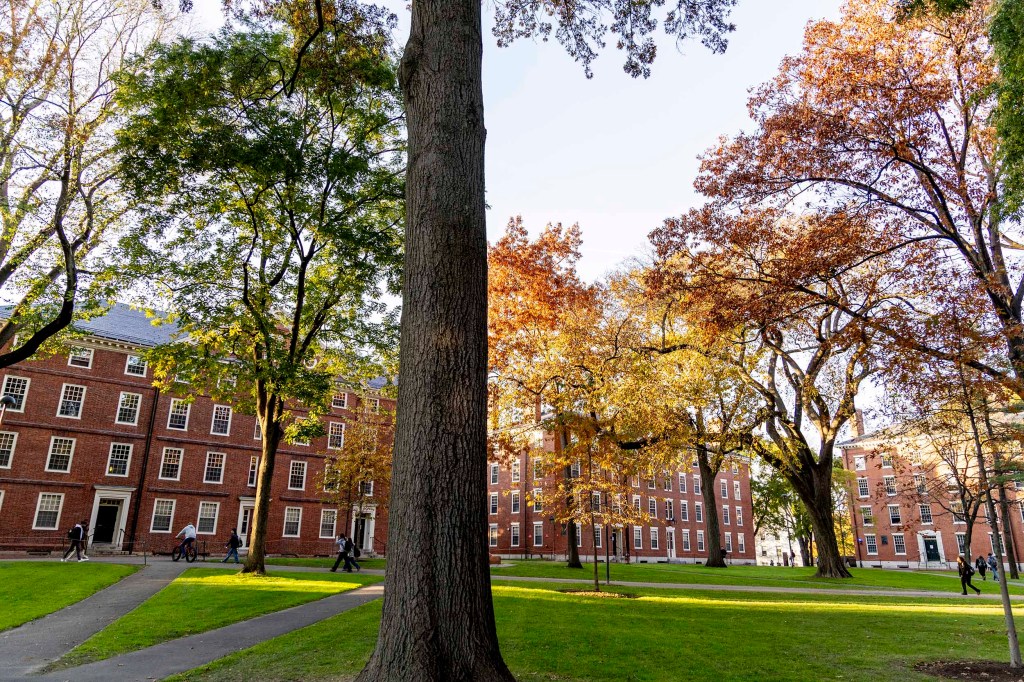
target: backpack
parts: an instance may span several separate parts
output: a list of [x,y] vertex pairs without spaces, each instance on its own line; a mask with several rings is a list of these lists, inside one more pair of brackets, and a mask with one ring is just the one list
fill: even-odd
[[358,558],[362,555],[361,554],[359,547],[353,545],[353,550],[352,550],[354,558]]
[[70,539],[77,539],[75,535],[75,527],[73,527],[68,530],[67,534],[67,538]]

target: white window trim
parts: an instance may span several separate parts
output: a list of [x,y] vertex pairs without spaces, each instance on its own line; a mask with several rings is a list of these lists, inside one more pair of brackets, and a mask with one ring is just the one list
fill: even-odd
[[[321,509],[321,514],[319,534],[319,539],[333,539],[337,537],[336,533],[338,516],[338,509]],[[331,511],[334,515],[334,520],[331,527],[331,532],[328,536],[323,534],[324,522],[324,515]]]
[[[893,540],[892,542],[894,554],[898,556],[903,556],[907,555],[906,539],[904,533],[893,533],[892,536]],[[903,551],[898,551],[897,547],[896,538],[898,535],[903,541]]]
[[[92,369],[93,364],[95,357],[95,349],[83,347],[72,348],[72,349],[68,356],[68,360],[67,365],[81,369]],[[75,351],[79,351],[88,352],[88,365],[78,365],[72,364],[72,360],[76,355]]]
[[[877,536],[874,534],[865,534],[865,548],[868,555],[878,555],[878,547]],[[870,548],[871,543],[868,542],[868,538],[870,538],[874,541],[875,549],[873,552]]]
[[[521,542],[521,528],[519,522],[514,522],[510,524],[510,547],[519,547]],[[0,495],[0,502],[2,502],[2,495]]]
[[[347,409],[348,405],[347,404],[347,392],[342,391],[342,392],[333,394],[331,399],[332,409]],[[342,399],[342,404],[337,406],[335,399],[340,395]]]
[[0,390],[2,390],[2,395],[8,395],[7,384],[9,379],[19,379],[25,381],[25,390],[22,399],[20,409],[12,408],[7,408],[5,412],[18,413],[24,413],[31,384],[31,379],[27,377],[23,377],[18,375],[13,375],[9,374],[4,376],[4,381]]
[[[327,436],[327,447],[331,450],[344,450],[345,430],[345,422],[329,422]],[[333,435],[331,429],[337,425],[341,426],[341,446],[335,446],[331,445]]]
[[[182,399],[172,398],[169,408],[166,429],[173,431],[187,431],[191,414],[191,404]],[[184,426],[180,428],[171,426],[170,424],[171,418],[174,412],[175,405],[179,403],[184,404],[186,408],[185,413],[185,422]]]
[[[220,502],[214,502],[201,500],[197,512],[197,518],[195,526],[197,530],[197,535],[216,535],[217,531],[217,527],[219,520]],[[200,514],[203,504],[214,505],[215,510],[214,521],[214,530],[206,532],[199,530],[200,526]]]
[[[104,475],[111,477],[117,477],[126,478],[129,476],[130,472],[131,461],[134,453],[134,448],[133,444],[112,442],[108,454],[108,460]],[[116,474],[110,473],[113,452],[116,445],[126,446],[129,448],[128,457],[124,474]]]
[[[293,460],[289,463],[288,478],[288,490],[305,490],[306,477],[308,472],[308,466],[305,461],[297,460]],[[302,464],[302,483],[301,487],[292,487],[292,467],[296,464]]]
[[[176,499],[166,498],[156,498],[154,500],[151,517],[150,533],[154,533],[169,534],[173,532],[174,526],[174,518],[176,511]],[[171,507],[170,520],[167,530],[155,530],[153,526],[155,519],[155,513],[159,502],[171,502]]]
[[2,512],[4,497],[5,491],[2,489],[0,489],[0,512]]
[[489,501],[488,506],[489,516],[495,516],[498,514],[499,504],[498,493],[491,493],[489,496]]
[[[873,508],[869,505],[860,505],[861,518],[861,522],[863,526],[868,527],[873,527],[875,518],[873,511]],[[864,513],[866,509],[868,513],[866,517]]]
[[534,522],[533,527],[533,547],[541,547],[544,545],[543,530],[543,522]]
[[742,498],[741,489],[741,485],[740,481],[734,481],[733,484],[734,496],[734,500],[741,500]]
[[489,464],[489,485],[497,485],[499,481],[500,472],[499,465],[495,463]]
[[[211,414],[211,420],[210,435],[222,437],[230,437],[232,423],[233,421],[233,409],[230,405],[214,404]],[[219,433],[214,431],[214,425],[216,421],[217,407],[228,409],[228,420],[227,431],[224,433]]]
[[[158,470],[158,480],[165,480],[180,481],[181,473],[183,466],[184,454],[184,449],[182,448],[164,447],[161,454],[160,468]],[[173,478],[164,477],[163,474],[164,465],[168,450],[175,450],[180,452],[179,460],[177,470],[177,476]]]
[[[857,477],[858,497],[861,499],[870,498],[870,483],[866,477]],[[867,488],[868,493],[861,493],[861,480],[865,483],[865,488]]]
[[[132,392],[122,391],[119,396],[118,403],[115,414],[115,424],[120,424],[137,426],[142,403],[142,394]],[[136,396],[138,399],[138,404],[135,411],[135,417],[134,421],[120,421],[121,409],[123,402],[125,396]]]
[[[126,375],[136,377],[145,378],[148,373],[148,362],[144,361],[140,356],[129,354],[126,358],[124,373]],[[134,357],[144,362],[144,370],[142,374],[135,374],[128,371],[129,367],[133,366],[130,359]]]
[[701,552],[707,551],[706,550],[705,534],[703,530],[696,530],[696,551]]
[[927,508],[931,519],[930,521],[926,521],[922,518],[921,525],[934,525],[934,514],[931,509],[931,504],[920,503],[919,506],[919,515],[922,507]]
[[512,491],[510,494],[510,513],[517,514],[521,512],[521,502],[520,495],[519,491]]
[[[77,447],[77,439],[60,436],[51,436],[50,444],[47,451],[46,460],[44,471],[58,473],[64,473],[66,474],[71,472],[75,451]],[[58,439],[72,441],[71,451],[69,455],[67,470],[51,469],[50,464],[54,442]]]
[[7,434],[13,435],[10,458],[7,465],[0,465],[0,469],[11,469],[15,455],[17,450],[18,432],[8,431],[1,431],[0,435]]
[[[203,483],[210,484],[223,484],[226,467],[226,453],[215,451],[208,451],[203,471]],[[220,480],[215,481],[207,479],[207,472],[209,468],[211,455],[222,455],[220,475]]]
[[722,521],[723,525],[731,525],[730,522],[731,517],[729,504],[724,504],[726,505],[722,505]]
[[[63,383],[58,402],[56,414],[55,416],[59,418],[81,420],[88,387],[83,385]],[[76,415],[65,415],[61,414],[61,408],[64,400],[65,390],[69,387],[81,388],[82,392],[78,414]]]
[[[58,493],[42,491],[37,494],[37,503],[33,517],[32,530],[58,530],[61,526],[61,519],[65,497],[65,493]],[[38,526],[37,523],[43,494],[44,495],[54,495],[59,496],[60,500],[57,511],[55,525],[51,527]]]
[[489,547],[497,547],[499,538],[498,535],[498,524],[494,523],[490,523],[488,527],[488,543]]
[[[300,537],[301,535],[302,511],[303,507],[285,507],[283,519],[282,537]],[[298,519],[297,530],[295,534],[290,534],[286,533],[288,522],[288,510],[298,510]]]
[[[259,456],[251,456],[250,459],[249,468],[246,474],[246,487],[255,487],[258,481],[259,461]],[[253,482],[249,484],[249,478],[252,473]]]

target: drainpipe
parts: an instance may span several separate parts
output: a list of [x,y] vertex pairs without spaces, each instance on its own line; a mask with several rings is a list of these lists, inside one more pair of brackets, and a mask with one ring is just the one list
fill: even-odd
[[136,539],[137,527],[140,513],[144,485],[150,457],[160,394],[159,387],[153,387],[153,403],[147,431],[141,467],[139,477],[137,494],[134,501],[128,546],[128,551],[133,553]]

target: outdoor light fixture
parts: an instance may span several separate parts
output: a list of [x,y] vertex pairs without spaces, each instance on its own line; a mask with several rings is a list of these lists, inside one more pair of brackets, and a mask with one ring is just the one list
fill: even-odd
[[14,408],[17,404],[17,399],[13,396],[8,394],[3,396],[0,400],[0,421],[1,423],[7,408]]

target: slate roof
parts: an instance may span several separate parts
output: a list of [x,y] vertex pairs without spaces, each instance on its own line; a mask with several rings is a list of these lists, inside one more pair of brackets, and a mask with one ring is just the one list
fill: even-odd
[[154,325],[152,320],[145,312],[121,303],[115,303],[109,307],[106,313],[88,320],[81,320],[73,323],[74,329],[78,332],[101,338],[133,344],[144,347],[152,347],[172,341],[178,329],[175,324],[166,324]]

